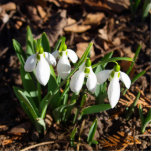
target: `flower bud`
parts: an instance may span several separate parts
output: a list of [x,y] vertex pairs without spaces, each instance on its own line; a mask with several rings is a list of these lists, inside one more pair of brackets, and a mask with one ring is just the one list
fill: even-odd
[[91,61],[88,57],[88,59],[86,59],[85,65],[86,67],[90,67],[91,65]]
[[120,65],[118,64],[114,66],[114,70],[115,72],[119,72],[120,70]]

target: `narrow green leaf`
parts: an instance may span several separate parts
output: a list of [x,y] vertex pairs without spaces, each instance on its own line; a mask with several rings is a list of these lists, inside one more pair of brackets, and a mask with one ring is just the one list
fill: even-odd
[[129,75],[134,65],[137,58],[139,54],[141,49],[141,45],[139,45],[135,53],[135,55],[133,59],[133,61],[130,66],[126,73]]
[[[26,106],[26,105],[22,100],[18,94],[18,92],[19,88],[14,86],[13,88],[14,92],[20,103],[22,108],[23,108],[24,111],[31,120],[34,121],[34,119],[29,110]],[[20,88],[20,90],[21,90],[21,89]]]
[[143,19],[147,17],[150,9],[151,7],[151,0],[146,0],[144,1],[143,10],[142,17]]
[[34,41],[33,37],[32,32],[29,26],[27,26],[26,40],[26,53],[29,55],[35,54],[34,46],[34,42],[32,41]]
[[139,106],[139,114],[141,121],[142,125],[144,123],[144,119],[143,112],[141,104]]
[[21,47],[20,43],[14,39],[13,40],[13,46],[19,60],[22,66],[24,66],[25,62],[25,54]]
[[65,37],[60,37],[60,38],[55,45],[54,50],[53,48],[53,52],[59,50],[60,43],[63,41],[66,42],[64,41]]
[[42,42],[42,46],[44,50],[44,52],[51,52],[49,41],[47,36],[45,32],[43,32],[42,36],[41,40],[42,38],[41,44]]
[[[19,99],[23,101],[29,111],[35,121],[38,117],[38,116],[34,108],[31,103],[28,99],[20,89],[19,89],[17,90],[16,91],[17,95],[19,98]],[[16,87],[16,89],[17,89],[17,88]]]
[[75,136],[77,132],[77,128],[74,128],[72,131],[71,136],[70,134],[70,138],[71,142],[70,141],[72,147],[73,145],[74,147],[74,142]]
[[140,97],[140,93],[139,91],[134,101],[127,111],[126,119],[129,120],[131,116],[134,111],[134,107],[135,108]]
[[139,73],[131,80],[131,84],[135,83],[136,79],[137,80],[147,72],[145,71],[143,71]]
[[82,110],[82,115],[90,114],[102,112],[106,110],[111,109],[111,108],[110,104],[98,104],[100,105],[95,105],[87,107]]
[[145,119],[144,118],[144,122],[141,129],[141,132],[144,133],[147,126],[150,122],[151,120],[151,108],[148,112],[148,113]]
[[50,65],[50,69],[51,73],[50,78],[48,84],[48,94],[51,90],[52,94],[54,91],[58,86],[57,82],[56,75],[52,66],[53,65]]
[[97,127],[97,120],[96,118],[91,126],[91,128],[90,128],[88,136],[87,141],[90,145],[92,144],[93,140]]

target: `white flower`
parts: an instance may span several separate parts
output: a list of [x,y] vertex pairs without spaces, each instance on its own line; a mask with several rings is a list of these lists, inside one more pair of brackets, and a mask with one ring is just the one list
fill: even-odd
[[59,76],[63,79],[65,79],[71,71],[71,66],[69,60],[69,59],[73,62],[71,63],[76,63],[78,59],[77,55],[74,51],[70,49],[65,49],[67,50],[59,52],[57,51],[53,52],[52,54],[55,58],[59,58],[59,61],[57,65],[57,71]]
[[129,77],[126,73],[120,71],[120,67],[119,65],[115,65],[118,66],[112,70],[104,70],[100,72],[96,75],[97,77],[97,79],[98,83],[103,84],[109,77],[110,83],[108,89],[108,97],[111,107],[114,108],[118,102],[118,101],[120,97],[120,87],[119,80],[120,80],[125,84],[126,88],[130,89],[131,81]]
[[56,65],[56,61],[53,55],[47,52],[43,52],[45,53],[38,54],[34,54],[28,57],[24,66],[25,71],[30,72],[31,72],[35,70],[35,73],[36,77],[40,84],[44,85],[45,86],[49,80],[50,74],[50,65],[52,64],[54,66]]
[[89,91],[93,93],[95,92],[97,83],[97,79],[95,74],[92,69],[91,64],[90,66],[86,66],[84,62],[80,67],[78,71],[71,77],[70,86],[70,88],[73,92],[78,93],[81,89],[83,85],[84,81],[84,78],[87,77],[86,85]]

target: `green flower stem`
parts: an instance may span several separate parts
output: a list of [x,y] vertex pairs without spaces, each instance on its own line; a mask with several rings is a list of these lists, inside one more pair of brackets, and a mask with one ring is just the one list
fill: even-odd
[[92,68],[95,68],[99,65],[104,65],[105,63],[119,61],[120,60],[129,61],[133,61],[133,59],[128,57],[114,57],[109,59],[103,60],[101,61],[96,64],[92,65]]

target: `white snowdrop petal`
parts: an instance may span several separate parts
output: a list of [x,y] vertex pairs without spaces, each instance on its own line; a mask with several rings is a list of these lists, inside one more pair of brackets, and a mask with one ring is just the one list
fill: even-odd
[[120,79],[125,85],[127,89],[129,89],[131,84],[131,81],[129,77],[126,73],[122,72],[120,72]]
[[104,70],[96,74],[98,83],[102,84],[109,78],[110,74],[112,71],[113,70]]
[[97,79],[95,73],[92,71],[91,71],[88,76],[88,78],[86,84],[87,87],[89,91],[91,91],[93,94],[95,92],[97,83]]
[[65,50],[68,52],[68,55],[69,59],[73,62],[71,63],[76,63],[78,59],[78,57],[76,53],[72,50],[70,49]]
[[57,50],[52,53],[52,54],[55,58],[56,60],[59,55],[59,52]]
[[56,66],[54,65],[56,65],[56,61],[55,57],[51,54],[47,52],[43,52],[45,53],[45,58],[49,64],[50,65]]
[[37,64],[36,69],[36,74],[35,72],[36,76],[36,77],[40,84],[44,85],[44,86],[48,83],[50,75],[50,67],[48,63],[44,57],[43,55],[44,54],[40,55],[40,59]]
[[36,55],[34,54],[30,56],[29,56],[26,61],[24,67],[25,71],[30,72],[31,72],[35,69],[37,60],[36,57]]
[[62,56],[62,58],[61,56],[57,65],[57,71],[59,76],[63,79],[65,79],[71,71],[71,66],[69,61],[67,57],[68,56]]
[[111,107],[114,108],[118,102],[120,97],[120,89],[119,78],[118,77],[114,77],[110,82],[109,86],[108,87],[108,97]]
[[78,70],[71,78],[70,84],[70,88],[73,92],[77,93],[80,92],[80,91],[82,87],[84,82],[85,74],[83,71]]

